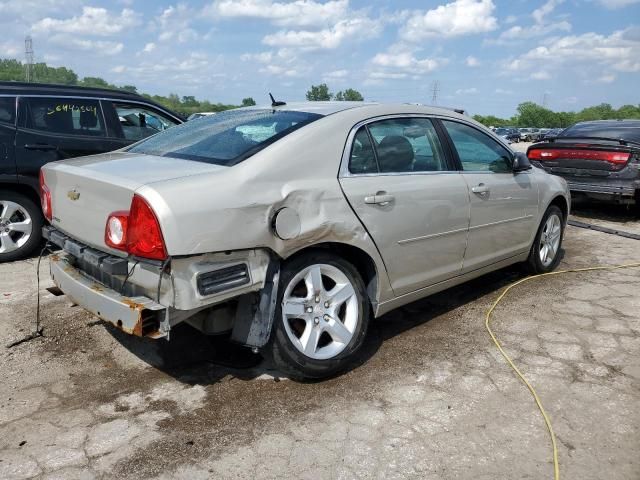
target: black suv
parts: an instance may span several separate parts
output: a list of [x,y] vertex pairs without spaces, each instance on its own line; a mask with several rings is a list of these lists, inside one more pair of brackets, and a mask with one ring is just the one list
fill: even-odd
[[101,153],[118,149],[165,129],[183,122],[178,115],[139,95],[123,91],[69,86],[8,82],[0,82],[0,262],[22,258],[32,252],[40,242],[43,219],[39,203],[39,170],[45,163],[78,156]]

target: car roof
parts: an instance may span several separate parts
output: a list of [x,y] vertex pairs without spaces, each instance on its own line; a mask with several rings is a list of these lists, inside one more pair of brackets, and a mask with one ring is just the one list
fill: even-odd
[[181,118],[181,116],[161,105],[141,95],[123,90],[119,90],[104,88],[41,83],[35,83],[4,81],[0,81],[0,95],[24,95],[69,96],[79,96],[93,98],[110,98],[118,100],[142,101],[165,111],[177,118]]
[[434,115],[443,114],[453,116],[462,116],[457,109],[442,107],[428,106],[415,103],[389,103],[354,101],[308,101],[306,102],[289,102],[283,105],[275,106],[268,104],[252,106],[242,108],[251,109],[268,109],[292,111],[296,111],[308,113],[314,113],[326,116],[343,111],[355,109],[366,110],[374,110],[378,111],[382,109],[388,110],[390,114],[399,113],[420,113],[430,115]]
[[581,126],[585,125],[602,126],[604,127],[609,126],[636,127],[640,127],[640,120],[636,119],[611,119],[607,120],[602,120],[584,121],[574,124],[574,126]]

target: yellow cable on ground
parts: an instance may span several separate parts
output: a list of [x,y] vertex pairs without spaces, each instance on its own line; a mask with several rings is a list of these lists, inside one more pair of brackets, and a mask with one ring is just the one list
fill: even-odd
[[609,265],[564,270],[551,272],[524,278],[511,284],[504,290],[487,311],[485,319],[485,326],[494,343],[502,355],[518,376],[527,387],[532,395],[543,417],[551,438],[553,453],[554,475],[554,480],[560,480],[560,476],[557,447],[555,435],[549,418],[536,391],[529,381],[524,376],[509,356],[504,350],[490,327],[490,321],[491,315],[500,302],[511,289],[525,282],[542,277],[567,273],[572,273],[602,270],[611,270],[627,268],[640,267],[640,263],[632,263],[628,264],[608,266]]

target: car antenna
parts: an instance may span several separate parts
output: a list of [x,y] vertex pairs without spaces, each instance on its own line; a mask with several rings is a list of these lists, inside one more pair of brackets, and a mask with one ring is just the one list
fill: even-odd
[[269,97],[270,97],[272,103],[271,104],[272,107],[282,106],[286,105],[286,102],[282,101],[276,101],[271,93],[269,93]]

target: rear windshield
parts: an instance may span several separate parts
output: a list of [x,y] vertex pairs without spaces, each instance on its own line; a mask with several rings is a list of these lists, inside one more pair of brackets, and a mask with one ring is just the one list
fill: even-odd
[[579,123],[567,128],[559,134],[559,137],[598,137],[614,139],[621,139],[631,141],[640,142],[640,122],[613,121],[610,122]]
[[231,166],[253,155],[270,144],[322,116],[318,114],[293,111],[279,111],[259,109],[233,110],[195,119],[155,135],[132,146],[127,150],[132,152],[192,160],[227,166]]

